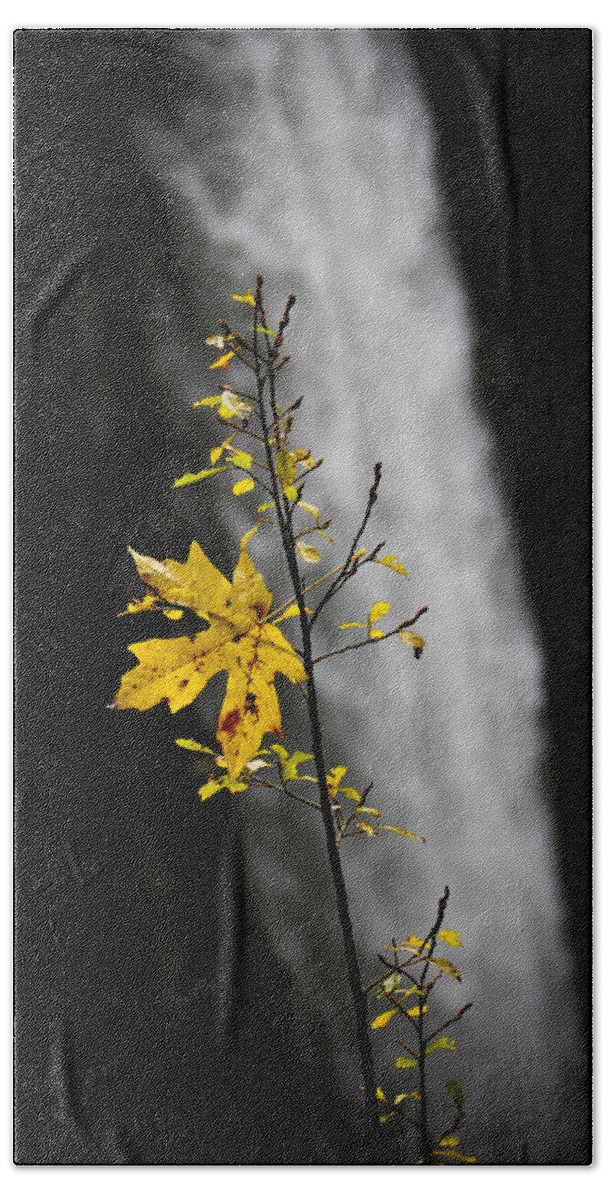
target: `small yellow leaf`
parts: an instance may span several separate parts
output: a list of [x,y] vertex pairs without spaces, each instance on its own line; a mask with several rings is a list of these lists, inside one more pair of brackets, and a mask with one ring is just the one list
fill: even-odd
[[415,840],[419,840],[423,843],[425,843],[425,838],[419,835],[417,835],[404,828],[385,825],[381,825],[380,828],[397,833]]
[[384,638],[385,634],[380,630],[370,630],[369,635],[370,640],[376,640]]
[[400,630],[399,637],[402,644],[412,646],[416,657],[420,657],[426,643],[424,638],[408,629]]
[[197,482],[210,477],[227,469],[226,465],[204,469],[197,473],[187,473],[174,481],[173,486],[175,488]]
[[255,485],[254,480],[250,477],[243,478],[233,485],[232,491],[235,496],[241,495],[253,490]]
[[337,765],[330,770],[326,777],[328,788],[331,796],[335,798],[339,784],[347,771],[347,767],[343,765]]
[[426,1047],[425,1054],[429,1055],[433,1053],[437,1050],[442,1049],[454,1051],[456,1048],[456,1044],[455,1040],[448,1038],[444,1036],[436,1039]]
[[384,601],[377,601],[372,606],[370,612],[369,619],[370,625],[381,619],[385,615],[387,614],[391,607],[391,603]]
[[288,501],[294,505],[297,501],[298,497],[298,492],[296,488],[292,486],[288,486],[284,488],[284,494]]
[[165,608],[162,610],[164,616],[169,619],[174,620],[180,620],[183,616],[183,610],[175,608]]
[[[421,1010],[419,1006],[414,1006],[406,1011],[410,1017],[419,1017],[421,1014]],[[428,1005],[422,1005],[422,1015],[428,1011]]]
[[381,1087],[377,1085],[376,1092],[376,1098],[381,1101],[386,1101],[386,1097]]
[[222,350],[225,348],[226,342],[226,337],[222,335],[216,335],[218,334],[207,337],[205,340],[205,344],[216,348]]
[[281,447],[277,452],[275,462],[277,474],[284,488],[292,485],[296,477],[296,457],[285,447]]
[[[276,619],[274,623],[277,624],[282,620],[296,616],[299,616],[300,611],[297,604],[293,603]],[[310,614],[313,611],[309,608],[305,606],[305,611]]]
[[241,420],[248,416],[253,410],[252,405],[242,399],[235,393],[228,389],[224,389],[220,398],[220,403],[218,411],[219,417],[223,420],[230,421],[234,418]]
[[393,1008],[380,1014],[371,1022],[370,1028],[375,1030],[386,1026],[391,1019],[400,1011],[396,1008]]
[[420,1100],[420,1094],[417,1090],[409,1093],[403,1093],[396,1095],[394,1100],[394,1104],[397,1105],[401,1103],[407,1099],[415,1099]]
[[266,512],[270,509],[275,507],[275,501],[270,501],[259,505],[257,511],[260,513]]
[[199,789],[199,794],[201,801],[205,801],[217,792],[222,789],[224,785],[213,780],[211,780]]
[[459,1145],[460,1141],[460,1137],[457,1135],[449,1135],[442,1138],[438,1143],[438,1147],[443,1147],[454,1148]]
[[257,327],[258,332],[261,332],[275,339],[277,336],[273,331],[259,324]]
[[151,594],[146,594],[141,601],[136,600],[128,602],[126,610],[116,615],[120,617],[146,611],[153,609],[157,601],[158,597]]
[[299,506],[306,510],[310,515],[312,515],[315,521],[318,521],[320,516],[320,510],[315,506],[301,500],[299,502]]
[[357,825],[370,837],[376,836],[376,832],[374,828],[370,824],[366,822],[358,822]]
[[221,456],[225,449],[227,449],[234,438],[235,434],[233,434],[220,445],[213,447],[210,451],[210,461],[212,465],[215,465]]
[[379,810],[370,807],[358,806],[357,811],[359,813],[367,813],[375,817],[379,818],[381,814]]
[[193,409],[200,406],[207,407],[214,407],[219,404],[222,398],[221,394],[204,397],[191,405]]
[[455,1150],[444,1149],[442,1150],[435,1150],[432,1152],[434,1156],[439,1156],[466,1163],[472,1164],[478,1161],[476,1157],[464,1155]]
[[213,363],[210,364],[208,369],[214,369],[218,368],[227,370],[230,361],[234,355],[234,351],[230,350],[216,359]]
[[250,305],[255,308],[256,304],[255,298],[249,289],[244,295],[235,294],[231,295],[233,300],[241,303],[246,303]]
[[455,966],[448,960],[442,957],[429,956],[429,961],[440,968],[440,970],[452,976],[460,982],[462,977],[461,974]]
[[379,1118],[380,1123],[385,1123],[392,1117],[396,1115],[395,1110],[387,1114],[380,1115]]
[[311,563],[316,563],[320,561],[320,553],[316,548],[308,544],[298,541],[296,545],[297,552],[304,561]]
[[382,565],[384,565],[402,576],[407,577],[407,573],[405,569],[397,560],[395,555],[391,554],[387,554],[381,558],[377,558],[375,561]]
[[179,738],[175,740],[175,744],[182,748],[189,750],[202,752],[206,751],[209,752],[205,746],[190,738]]
[[405,946],[410,946],[416,948],[421,948],[426,944],[415,935],[411,935],[404,943]]
[[246,470],[250,469],[252,462],[252,455],[249,454],[243,451],[236,450],[232,450],[230,460],[233,466]]
[[438,934],[438,938],[453,947],[462,947],[461,934],[455,931],[447,929],[441,929]]
[[340,629],[352,628],[357,627],[362,628],[366,628],[365,623],[360,622],[356,621],[344,623],[339,626]]
[[401,1057],[396,1058],[396,1067],[401,1068],[412,1068],[418,1066],[418,1059],[410,1057]]

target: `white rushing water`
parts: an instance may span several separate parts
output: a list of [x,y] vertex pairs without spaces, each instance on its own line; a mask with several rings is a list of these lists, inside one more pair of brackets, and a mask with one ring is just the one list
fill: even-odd
[[[426,846],[388,835],[381,843],[353,838],[343,852],[365,975],[374,974],[374,955],[389,938],[427,931],[444,884],[452,888],[448,925],[462,932],[464,984],[449,997],[454,1008],[471,998],[476,1006],[457,1032],[462,1054],[437,1070],[441,1078],[456,1074],[470,1094],[471,1135],[483,1155],[517,1159],[525,1140],[537,1155],[557,1153],[555,1095],[563,1095],[565,1061],[575,1033],[565,1012],[569,967],[564,954],[551,822],[541,780],[542,662],[522,587],[514,539],[494,471],[490,436],[474,406],[467,297],[450,249],[437,181],[433,127],[403,47],[395,35],[353,30],[196,34],[185,45],[190,71],[200,70],[202,92],[183,101],[170,129],[147,129],[148,162],[171,197],[173,218],[190,248],[182,266],[210,322],[227,310],[226,296],[251,287],[259,270],[266,278],[268,306],[276,311],[292,289],[298,297],[291,333],[293,395],[305,392],[298,441],[325,458],[325,467],[310,479],[308,498],[333,514],[336,541],[343,546],[363,510],[375,460],[384,462],[382,489],[367,547],[382,537],[409,569],[406,581],[380,569],[362,572],[326,615],[320,646],[331,646],[337,622],[363,618],[372,599],[389,599],[400,619],[429,604],[419,628],[429,642],[420,663],[396,640],[319,666],[319,684],[330,735],[329,762],[346,762],[353,785],[375,779],[374,799],[390,822],[426,835]],[[337,969],[329,965],[336,932],[319,831],[309,810],[295,812],[242,806],[252,899],[276,956],[297,981],[298,1001],[308,1013],[314,1071],[315,1021],[330,1022],[339,1087],[353,1088],[353,1051],[345,1043]],[[179,405],[201,387],[168,331],[159,352]],[[234,518],[235,537],[250,524],[246,498]],[[262,567],[268,560],[260,543],[254,555]]]

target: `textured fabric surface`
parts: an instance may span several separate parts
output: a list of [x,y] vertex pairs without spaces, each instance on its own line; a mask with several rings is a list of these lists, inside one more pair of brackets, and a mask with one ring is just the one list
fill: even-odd
[[[346,867],[365,977],[383,941],[426,922],[445,883],[452,887],[454,927],[464,932],[462,999],[474,1000],[457,1067],[468,1096],[467,1143],[483,1163],[585,1163],[589,1160],[590,687],[590,34],[585,30],[305,31],[20,30],[15,36],[17,675],[16,918],[16,1161],[20,1163],[342,1163],[356,1160],[358,1080],[323,843],[308,817],[216,798],[201,810],[197,777],[173,744],[177,736],[214,737],[213,687],[179,720],[161,709],[123,715],[107,709],[141,628],[114,620],[138,587],[125,549],[184,559],[194,537],[227,575],[248,520],[247,497],[227,511],[214,487],[170,492],[174,476],[204,464],[208,445],[189,407],[207,389],[205,340],[233,291],[246,291],[261,269],[276,309],[295,290],[290,383],[307,397],[302,435],[327,459],[317,497],[335,508],[336,535],[346,544],[378,456],[386,463],[378,530],[408,562],[407,606],[429,603],[424,659],[398,668],[380,657],[322,675],[321,689],[332,757],[385,777],[398,821],[427,834],[426,847],[355,847]],[[302,715],[286,701],[287,734],[302,740]],[[352,605],[369,599],[362,583]]]

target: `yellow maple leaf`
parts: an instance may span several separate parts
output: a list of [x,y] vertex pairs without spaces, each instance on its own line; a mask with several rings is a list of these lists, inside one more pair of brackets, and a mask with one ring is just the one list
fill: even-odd
[[219,717],[217,734],[226,762],[231,782],[258,750],[266,732],[281,734],[281,715],[273,677],[279,671],[294,683],[307,678],[300,658],[278,628],[264,619],[272,607],[272,597],[243,544],[231,583],[213,565],[197,543],[193,542],[185,564],[169,559],[162,562],[130,550],[140,576],[147,586],[169,603],[189,608],[209,623],[207,628],[193,635],[169,639],[153,639],[128,646],[140,663],[124,675],[115,702],[117,709],[133,708],[144,711],[165,700],[173,713],[192,702],[215,674],[228,671],[227,690]]

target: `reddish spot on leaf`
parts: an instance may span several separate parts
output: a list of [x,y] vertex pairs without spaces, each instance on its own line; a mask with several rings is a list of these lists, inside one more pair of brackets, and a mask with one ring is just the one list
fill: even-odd
[[257,714],[258,712],[256,701],[256,695],[250,692],[246,694],[245,705],[245,712],[252,714]]
[[226,733],[231,737],[235,732],[241,719],[241,715],[239,709],[234,709],[229,712],[226,715],[223,719],[220,726],[221,731]]

